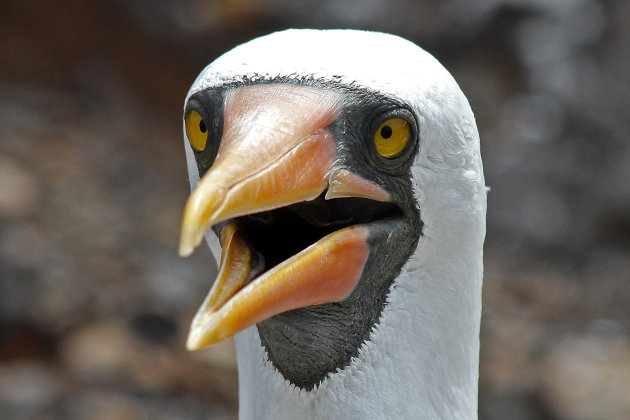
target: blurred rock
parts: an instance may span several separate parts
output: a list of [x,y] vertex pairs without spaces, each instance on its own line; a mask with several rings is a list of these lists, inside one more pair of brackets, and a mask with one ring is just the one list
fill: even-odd
[[524,317],[507,319],[492,316],[486,316],[484,331],[482,335],[484,350],[481,362],[484,372],[482,379],[484,386],[493,389],[496,393],[501,393],[508,389],[510,393],[518,392],[525,393],[532,390],[535,386],[537,376],[536,365],[536,355],[537,347],[543,333],[543,327],[532,320]]
[[22,216],[32,214],[35,202],[38,192],[38,188],[36,180],[29,172],[15,161],[4,158],[0,158],[0,196],[0,216],[11,217]]
[[215,271],[213,261],[208,261],[207,268],[207,275],[200,277],[199,272],[189,261],[178,256],[170,250],[156,250],[155,254],[146,260],[141,274],[146,294],[143,298],[147,300],[147,306],[153,307],[162,311],[180,311],[184,309],[190,309],[196,305],[200,304],[201,300],[209,290]]
[[148,390],[159,391],[168,389],[174,383],[177,369],[172,353],[162,346],[156,345],[152,342],[141,342],[125,322],[107,321],[92,324],[74,331],[61,345],[61,356],[71,372],[85,384],[103,384],[115,382],[125,383],[143,388]]
[[5,0],[0,17],[0,419],[183,418],[234,418],[236,414],[236,370],[232,341],[190,354],[183,347],[192,316],[208,291],[216,269],[209,251],[201,246],[190,259],[180,259],[176,252],[182,210],[189,190],[182,146],[181,113],[186,90],[204,65],[239,42],[285,27],[350,27],[388,31],[410,38],[436,56],[453,74],[471,102],[480,132],[489,197],[481,355],[480,412],[481,419],[550,419],[630,418],[627,412],[628,331],[630,327],[630,126],[627,115],[630,108],[630,3],[622,0],[533,0],[359,1],[283,2],[164,0],[160,2],[108,0],[99,2],[69,0],[61,7],[53,2]]
[[64,419],[89,420],[138,420],[145,419],[166,420],[179,419],[202,420],[209,419],[225,420],[234,418],[234,414],[219,406],[209,407],[191,399],[184,399],[178,400],[163,396],[150,397],[94,388],[89,388],[76,393],[70,398],[62,411]]
[[132,357],[137,348],[134,338],[122,323],[110,321],[92,324],[77,330],[68,336],[61,345],[61,357],[72,372],[85,382],[100,382],[114,379],[111,375],[126,375],[130,373],[128,369],[133,362]]
[[[178,388],[201,394],[218,394],[226,398],[236,388],[236,365],[233,354],[233,345],[228,342],[204,351],[206,356],[199,356],[203,352],[198,352],[193,356],[183,350],[184,337],[178,334],[174,349],[169,348],[170,341],[163,341],[162,336],[150,335],[148,330],[138,334],[138,326],[148,327],[147,321],[152,319],[154,329],[156,317],[150,318],[145,316],[128,323],[113,320],[93,323],[77,329],[68,334],[60,347],[60,355],[66,367],[83,384],[100,386],[113,383],[125,384],[129,387],[136,387],[152,393],[166,393],[170,390]],[[195,357],[205,363],[194,363]]]
[[630,419],[630,395],[628,391],[630,384],[630,338],[616,323],[608,321],[600,322],[599,329],[582,335],[571,335],[553,344],[544,361],[542,368],[540,396],[556,418],[576,420],[614,419]]
[[147,418],[144,407],[132,398],[122,393],[116,393],[100,390],[93,390],[91,391],[84,391],[71,399],[72,403],[68,405],[65,415],[72,419],[107,420],[137,420]]
[[16,417],[20,413],[34,415],[39,411],[49,409],[55,401],[63,392],[63,381],[57,372],[41,364],[22,361],[4,365],[0,365],[0,406],[5,406],[5,412],[0,414],[0,419],[12,412]]

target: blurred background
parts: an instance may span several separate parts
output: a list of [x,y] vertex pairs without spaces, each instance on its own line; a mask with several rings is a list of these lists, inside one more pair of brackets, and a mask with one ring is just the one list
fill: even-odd
[[209,251],[202,247],[186,261],[176,255],[180,217],[189,190],[181,135],[181,114],[186,91],[200,70],[221,53],[255,36],[290,27],[357,28],[391,32],[409,38],[436,56],[454,75],[471,102],[480,131],[489,195],[479,409],[481,419],[630,419],[630,5],[626,0],[444,0],[439,2],[406,0],[234,1],[169,0],[37,1],[0,0],[0,419],[234,419],[237,412],[236,366],[231,342],[188,354],[183,347],[190,320],[212,282]]

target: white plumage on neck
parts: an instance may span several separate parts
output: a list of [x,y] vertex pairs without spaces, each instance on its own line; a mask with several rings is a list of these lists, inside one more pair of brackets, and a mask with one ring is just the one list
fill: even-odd
[[[483,241],[485,234],[486,192],[479,148],[479,139],[473,115],[467,100],[451,76],[432,56],[408,41],[387,34],[342,30],[336,31],[290,30],[255,39],[228,52],[207,67],[196,80],[189,93],[243,78],[264,80],[279,77],[309,77],[365,87],[402,100],[413,109],[419,124],[420,146],[412,168],[412,183],[424,226],[417,248],[394,282],[380,320],[349,366],[330,375],[315,390],[307,391],[293,387],[267,360],[256,329],[252,327],[236,335],[239,370],[239,400],[241,418],[274,419],[384,418],[469,419],[477,417],[477,396]],[[190,146],[186,146],[192,188],[199,179]],[[217,238],[211,232],[205,236],[215,256],[219,255]]]

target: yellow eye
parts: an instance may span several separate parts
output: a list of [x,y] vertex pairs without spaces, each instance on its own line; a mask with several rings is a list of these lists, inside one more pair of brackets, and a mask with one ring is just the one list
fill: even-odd
[[404,118],[391,118],[382,123],[378,128],[374,136],[374,140],[376,148],[379,154],[386,158],[392,158],[397,156],[404,150],[410,139],[412,131],[409,123]]
[[194,149],[198,151],[203,151],[206,146],[208,135],[208,128],[202,116],[196,110],[191,110],[186,114],[185,121],[185,129],[187,138]]

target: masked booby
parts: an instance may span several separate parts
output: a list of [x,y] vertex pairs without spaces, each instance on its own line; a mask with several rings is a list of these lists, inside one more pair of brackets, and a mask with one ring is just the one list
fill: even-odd
[[240,417],[246,419],[392,419],[476,419],[483,246],[485,234],[486,194],[477,128],[469,103],[452,77],[436,59],[413,43],[389,34],[349,30],[287,30],[252,40],[222,55],[201,72],[187,94],[184,111],[185,146],[192,191],[184,210],[179,254],[189,256],[204,237],[220,263],[217,278],[193,321],[187,344],[189,349],[201,348],[235,335],[239,372]]

